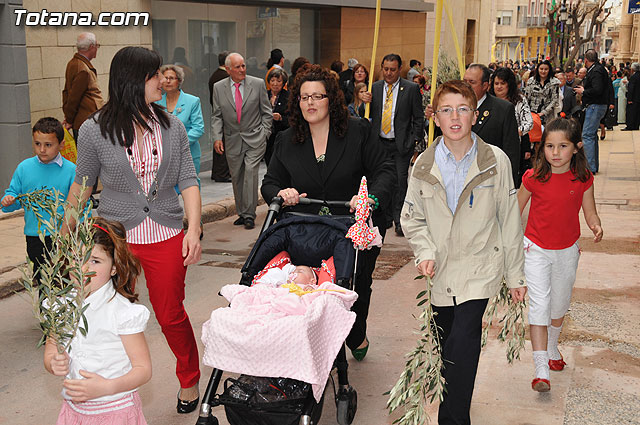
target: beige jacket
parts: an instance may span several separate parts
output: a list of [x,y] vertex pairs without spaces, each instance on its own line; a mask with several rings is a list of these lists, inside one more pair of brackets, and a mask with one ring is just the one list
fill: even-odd
[[68,62],[65,74],[65,87],[63,91],[63,110],[66,121],[73,126],[73,129],[78,130],[84,121],[92,114],[103,106],[103,100],[97,80],[97,72],[89,60],[77,52],[72,59]]
[[523,235],[516,193],[513,182],[509,159],[499,148],[487,144],[477,137],[477,155],[468,172],[455,214],[448,208],[445,189],[441,174],[435,161],[435,146],[442,141],[441,136],[416,160],[408,185],[408,189],[401,216],[402,228],[414,252],[416,265],[425,260],[435,260],[436,267],[432,291],[432,304],[438,306],[452,306],[454,296],[457,304],[476,299],[490,298],[496,295],[504,277],[509,288],[525,286],[523,268],[524,262]]

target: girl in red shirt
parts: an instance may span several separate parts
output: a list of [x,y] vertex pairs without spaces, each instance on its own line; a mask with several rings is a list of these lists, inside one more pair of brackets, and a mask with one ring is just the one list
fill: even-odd
[[524,174],[518,196],[521,213],[531,198],[530,210],[524,238],[525,258],[525,272],[530,300],[529,319],[535,371],[532,387],[535,391],[545,392],[550,390],[550,370],[562,371],[566,363],[558,349],[558,340],[565,314],[569,307],[578,264],[579,250],[577,242],[580,236],[579,212],[582,207],[585,220],[594,235],[594,242],[599,242],[603,235],[601,223],[596,210],[592,175],[588,168],[581,138],[580,125],[574,120],[559,118],[548,123],[543,134],[541,145],[534,157],[534,167]]

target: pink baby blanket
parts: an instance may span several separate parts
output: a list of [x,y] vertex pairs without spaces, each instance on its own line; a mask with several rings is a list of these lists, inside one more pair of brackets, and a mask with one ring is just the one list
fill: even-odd
[[225,285],[220,292],[230,302],[230,306],[214,310],[209,320],[203,324],[202,340],[205,346],[203,361],[205,365],[234,373],[241,373],[255,376],[292,378],[312,384],[314,396],[318,402],[321,398],[334,361],[355,320],[355,313],[348,311],[357,298],[357,294],[329,282],[325,282],[318,286],[318,291],[300,296],[290,292],[287,288],[277,287],[267,284],[259,284],[249,287],[241,285]]

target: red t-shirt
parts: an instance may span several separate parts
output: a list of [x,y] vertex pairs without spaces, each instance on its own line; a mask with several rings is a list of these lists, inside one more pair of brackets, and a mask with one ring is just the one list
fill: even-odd
[[575,178],[574,174],[570,171],[560,174],[552,174],[550,179],[545,184],[534,178],[534,169],[528,169],[521,180],[525,189],[532,193],[530,210],[525,235],[529,239],[541,248],[553,250],[564,249],[573,245],[580,237],[579,211],[582,205],[583,195],[593,184],[593,175],[584,183]]

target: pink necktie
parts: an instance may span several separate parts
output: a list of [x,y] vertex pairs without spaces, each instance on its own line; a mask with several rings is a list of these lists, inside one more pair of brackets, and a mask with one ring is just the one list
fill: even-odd
[[242,99],[242,97],[239,89],[240,85],[240,83],[234,83],[235,87],[235,103],[237,115],[237,122],[240,123],[241,119]]

